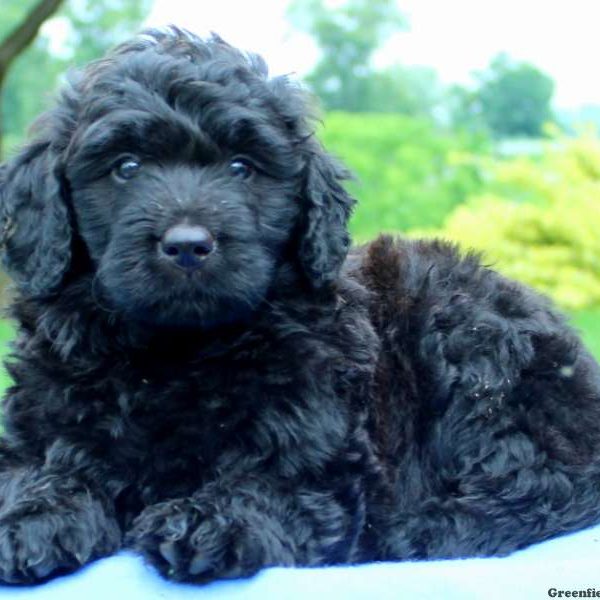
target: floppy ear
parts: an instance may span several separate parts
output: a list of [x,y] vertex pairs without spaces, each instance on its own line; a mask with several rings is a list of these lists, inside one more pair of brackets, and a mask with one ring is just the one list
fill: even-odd
[[56,157],[48,142],[37,142],[24,149],[20,154],[0,168],[0,248],[4,266],[16,283],[20,291],[26,295],[47,296],[56,291],[69,267],[71,259],[71,230],[68,207],[64,201]]
[[350,245],[350,237],[346,227],[355,201],[346,191],[340,182],[350,178],[350,173],[315,144],[310,153],[306,167],[302,201],[305,208],[299,250],[299,259],[310,282],[317,290],[335,282]]

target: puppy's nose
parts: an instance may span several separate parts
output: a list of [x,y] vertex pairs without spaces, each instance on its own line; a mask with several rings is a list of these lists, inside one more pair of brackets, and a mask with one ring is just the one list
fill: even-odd
[[178,224],[168,229],[165,233],[160,242],[160,252],[163,257],[167,259],[180,268],[191,271],[200,267],[205,259],[214,251],[215,245],[214,239],[210,232],[204,227],[195,225],[183,224]]

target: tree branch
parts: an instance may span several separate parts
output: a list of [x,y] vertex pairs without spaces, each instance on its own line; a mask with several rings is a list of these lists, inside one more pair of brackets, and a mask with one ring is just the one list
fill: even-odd
[[0,74],[5,74],[10,65],[23,50],[29,46],[35,38],[42,24],[57,11],[64,0],[41,0],[16,28],[0,45]]

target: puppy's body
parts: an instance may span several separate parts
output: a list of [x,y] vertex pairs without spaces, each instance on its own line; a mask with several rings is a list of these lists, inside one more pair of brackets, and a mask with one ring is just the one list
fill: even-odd
[[[338,181],[345,175],[308,135],[301,93],[283,80],[267,80],[263,66],[216,40],[205,42],[175,31],[134,40],[88,71],[41,127],[40,139],[4,169],[2,190],[6,263],[22,291],[13,308],[21,333],[10,368],[15,384],[6,397],[0,485],[0,579],[10,582],[36,581],[129,546],[142,553],[164,573],[176,579],[198,581],[247,575],[266,565],[314,565],[366,561],[501,554],[545,538],[595,522],[600,518],[600,370],[574,335],[543,299],[441,243],[403,242],[384,237],[347,255],[346,221],[352,203]],[[165,249],[165,233],[182,223],[206,227],[214,238],[207,256],[193,268],[177,269]]]

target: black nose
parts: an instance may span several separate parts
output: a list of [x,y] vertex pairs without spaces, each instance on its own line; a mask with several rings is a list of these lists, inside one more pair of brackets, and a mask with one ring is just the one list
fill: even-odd
[[164,235],[160,243],[160,252],[163,257],[169,260],[174,264],[183,269],[191,271],[201,266],[203,262],[213,251],[215,247],[215,242],[210,232],[205,228],[201,226],[183,224],[179,224],[168,229]]

